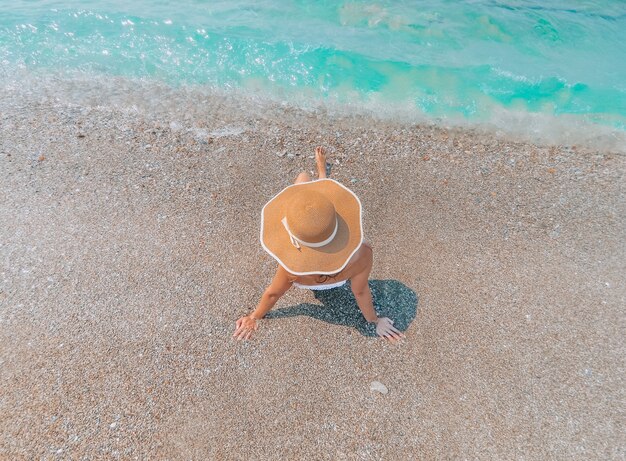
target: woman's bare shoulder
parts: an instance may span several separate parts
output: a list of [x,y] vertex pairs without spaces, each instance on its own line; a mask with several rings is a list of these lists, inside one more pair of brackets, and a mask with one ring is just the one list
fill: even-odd
[[290,283],[296,280],[297,276],[294,275],[287,271],[282,265],[278,264],[275,277],[279,278],[281,280],[286,280]]
[[367,265],[372,258],[373,251],[371,245],[364,241],[359,248],[352,257],[349,264],[350,268],[360,267]]
[[355,255],[359,255],[359,259],[365,256],[365,257],[369,257],[373,254],[373,250],[371,246],[368,242],[363,241],[359,249]]

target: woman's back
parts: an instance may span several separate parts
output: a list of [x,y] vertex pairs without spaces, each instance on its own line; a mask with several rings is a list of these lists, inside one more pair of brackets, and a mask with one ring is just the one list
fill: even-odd
[[361,246],[353,256],[343,270],[337,273],[335,277],[317,274],[300,276],[289,275],[289,280],[303,286],[308,287],[333,284],[351,279],[355,275],[361,272],[367,266],[372,254],[371,246],[364,241]]

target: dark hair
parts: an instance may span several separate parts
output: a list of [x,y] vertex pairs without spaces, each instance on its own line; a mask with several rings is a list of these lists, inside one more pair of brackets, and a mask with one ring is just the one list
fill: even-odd
[[334,279],[343,271],[340,271],[336,273],[331,275],[321,274],[317,274],[318,278],[322,280],[319,280],[316,282],[322,284],[326,282],[330,279]]

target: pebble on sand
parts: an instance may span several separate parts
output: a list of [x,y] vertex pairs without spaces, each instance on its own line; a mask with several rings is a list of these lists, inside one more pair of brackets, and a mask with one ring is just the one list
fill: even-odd
[[387,394],[388,390],[386,386],[382,383],[378,381],[372,381],[370,385],[370,391],[382,393],[380,394]]

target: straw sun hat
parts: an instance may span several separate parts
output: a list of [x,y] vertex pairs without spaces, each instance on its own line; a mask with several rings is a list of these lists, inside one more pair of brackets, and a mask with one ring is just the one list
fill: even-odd
[[331,179],[327,178],[288,186],[275,196],[262,209],[260,240],[263,248],[289,272],[295,275],[324,274],[328,275],[337,273],[343,269],[362,243],[362,208],[358,197],[346,187]]

